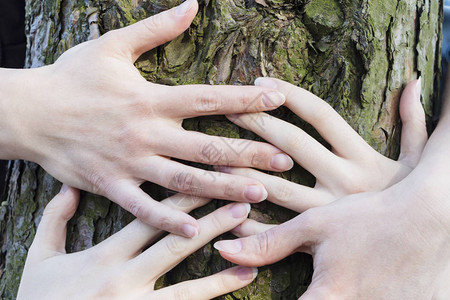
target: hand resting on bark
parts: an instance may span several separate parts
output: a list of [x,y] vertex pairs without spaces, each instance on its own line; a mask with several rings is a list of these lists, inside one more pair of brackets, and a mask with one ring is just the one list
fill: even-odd
[[[313,190],[253,170],[237,169],[224,169],[230,173],[251,175],[265,183],[271,201],[298,211],[306,211],[290,221],[277,226],[270,226],[248,221],[234,230],[241,239],[217,242],[215,246],[224,258],[245,266],[261,266],[275,262],[297,251],[312,254],[314,261],[314,272],[312,282],[302,299],[448,299],[450,295],[449,285],[450,275],[450,192],[449,183],[450,113],[448,105],[437,128],[426,144],[423,113],[419,107],[417,82],[408,85],[402,97],[400,110],[403,122],[402,151],[398,162],[391,161],[374,152],[347,126],[339,116],[318,99],[303,90],[292,87],[280,81],[275,81],[280,91],[285,91],[287,98],[286,105],[315,127],[324,138],[331,144],[333,151],[329,151],[296,128],[273,118],[266,118],[266,123],[271,130],[278,130],[276,135],[264,131],[260,132],[252,125],[252,116],[229,116],[233,121],[256,132],[290,154],[301,164],[317,177],[317,184]],[[279,191],[287,190],[288,197],[281,199],[274,195]],[[288,136],[301,148],[292,148]],[[273,84],[270,80],[264,79],[258,83]],[[373,192],[353,194],[367,191]]]
[[[136,299],[210,299],[246,286],[256,277],[257,272],[256,268],[234,267],[205,278],[184,282],[160,289],[154,290],[156,280],[189,255],[220,234],[230,230],[246,218],[250,209],[250,204],[241,203],[229,204],[200,219],[201,232],[195,240],[171,234],[146,249],[148,245],[153,243],[163,232],[136,219],[120,231],[98,245],[81,252],[66,254],[65,247],[67,222],[76,211],[79,195],[78,190],[63,185],[61,192],[47,205],[28,255],[18,294],[18,300],[105,299],[111,300]],[[188,211],[207,203],[208,199],[179,194],[163,201],[162,204],[172,208]]]
[[149,181],[179,192],[198,196],[254,203],[265,200],[267,193],[262,184],[255,179],[234,175],[218,175],[188,166],[170,159],[174,158],[213,165],[227,164],[232,166],[253,167],[275,171],[289,170],[293,164],[291,158],[272,145],[248,140],[245,149],[232,149],[233,140],[185,130],[182,126],[183,119],[200,116],[273,110],[285,101],[285,96],[275,89],[262,87],[240,87],[196,85],[171,87],[147,82],[132,64],[141,54],[178,36],[189,27],[198,9],[197,0],[188,0],[181,5],[125,28],[108,32],[98,39],[83,43],[67,51],[53,65],[27,70],[0,70],[0,159],[23,159],[36,162],[57,179],[71,186],[102,195],[117,203],[147,224],[175,233],[190,237],[198,236],[200,228],[195,219],[184,213],[169,208],[152,199],[139,188],[142,182]]

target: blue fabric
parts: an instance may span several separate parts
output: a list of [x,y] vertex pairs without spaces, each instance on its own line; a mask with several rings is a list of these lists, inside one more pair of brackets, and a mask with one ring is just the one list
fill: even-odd
[[443,35],[442,54],[443,60],[445,60],[446,65],[450,60],[450,0],[445,0],[444,7],[444,16]]

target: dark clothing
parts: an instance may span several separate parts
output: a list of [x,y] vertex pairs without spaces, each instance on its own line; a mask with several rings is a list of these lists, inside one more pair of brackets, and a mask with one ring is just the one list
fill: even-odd
[[25,28],[25,0],[0,0],[0,66],[10,68],[22,68],[24,65],[26,45]]
[[[26,44],[25,27],[25,0],[0,0],[0,67],[9,68],[23,68],[25,59]],[[4,187],[6,178],[7,162],[0,160],[0,201],[4,191]]]

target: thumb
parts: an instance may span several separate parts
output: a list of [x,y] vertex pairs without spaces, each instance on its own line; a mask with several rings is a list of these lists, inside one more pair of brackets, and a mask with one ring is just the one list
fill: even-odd
[[149,18],[145,19],[127,27],[109,32],[100,39],[104,41],[109,49],[118,49],[130,58],[133,63],[139,56],[148,51],[175,38],[185,31],[189,27],[197,12],[198,8],[198,4],[196,0],[187,0],[179,6],[160,13]]
[[401,151],[399,160],[404,162],[411,167],[415,167],[420,159],[424,148],[428,139],[427,129],[426,131],[425,113],[420,101],[421,93],[421,78],[413,81],[407,85],[401,97],[400,106],[400,114],[402,123],[401,146]]
[[311,246],[316,243],[317,236],[316,225],[312,223],[313,218],[310,215],[309,211],[304,213],[289,221],[264,232],[244,238],[233,240],[225,240],[214,243],[214,247],[219,250],[222,257],[234,263],[245,266],[252,267],[257,267],[267,265],[278,261],[298,251],[311,253]]
[[55,255],[59,253],[65,253],[66,233],[67,222],[72,218],[76,211],[79,200],[79,191],[64,184],[59,194],[56,195],[48,204],[45,209],[29,254],[29,259],[41,261],[47,258]]

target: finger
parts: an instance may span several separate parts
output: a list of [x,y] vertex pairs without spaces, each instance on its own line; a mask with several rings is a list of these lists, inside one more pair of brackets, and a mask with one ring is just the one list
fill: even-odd
[[248,86],[244,87],[234,86],[218,86],[196,85],[187,85],[181,86],[167,87],[167,91],[166,95],[158,105],[158,111],[166,116],[183,119],[200,116],[211,115],[218,115],[249,112],[256,112],[272,110],[282,105],[285,101],[285,96],[281,93],[273,89]]
[[186,257],[203,246],[214,238],[221,234],[230,230],[235,227],[246,219],[250,210],[250,205],[247,203],[235,203],[220,208],[199,220],[201,231],[199,235],[196,239],[188,239],[174,235],[167,236],[134,259],[130,263],[130,267],[134,274],[137,274],[136,278],[143,278],[144,281],[149,278],[148,270],[151,266],[153,278],[155,274],[159,274],[158,277],[171,269]]
[[265,170],[278,171],[286,171],[292,168],[294,163],[290,157],[277,148],[271,145],[266,143],[212,136],[196,132],[187,132],[183,130],[175,130],[177,131],[165,140],[160,151],[170,157],[212,165],[241,166],[252,167]]
[[146,52],[175,38],[185,31],[190,25],[196,14],[198,9],[198,4],[196,0],[187,0],[179,6],[163,12],[124,28],[108,32],[100,40],[105,44],[105,48],[112,49],[118,49],[121,53],[126,55],[133,62],[141,55]]
[[255,81],[255,85],[271,88],[276,88],[287,97],[285,105],[305,121],[312,125],[327,142],[332,146],[335,153],[344,158],[353,158],[356,156],[367,155],[367,151],[374,151],[330,105],[318,97],[308,91],[278,79],[270,78],[259,78]]
[[298,212],[302,212],[310,208],[324,205],[329,203],[336,198],[324,191],[312,188],[295,183],[277,176],[270,175],[253,169],[245,168],[238,168],[220,167],[218,170],[231,174],[255,179],[262,183],[265,187],[268,193],[267,200],[276,204],[295,211]]
[[262,184],[256,180],[244,177],[203,170],[188,166],[166,158],[160,157],[153,157],[145,161],[141,161],[137,170],[137,175],[144,179],[181,193],[202,197],[228,200],[246,202],[261,202],[267,198],[267,192]]
[[[103,257],[108,257],[112,259],[123,260],[128,260],[138,255],[146,247],[152,243],[164,233],[164,232],[157,228],[146,224],[141,221],[136,219],[124,228],[103,242],[96,246],[97,251],[101,252]],[[177,194],[160,202],[172,209],[178,210],[186,213],[191,211],[208,203],[211,199],[197,197],[180,194]]]
[[421,99],[421,81],[419,77],[419,80],[415,80],[407,85],[401,97],[400,106],[400,114],[402,122],[401,151],[399,158],[399,160],[406,162],[409,166],[414,167],[416,166],[421,156],[428,139],[428,136],[426,127],[425,114],[423,107],[420,101]]
[[172,208],[152,199],[149,195],[142,191],[137,184],[125,181],[126,182],[117,183],[106,196],[111,200],[115,202],[134,215],[140,220],[145,223],[156,228],[184,236],[190,238],[195,238],[198,234],[200,229],[196,220],[192,217],[185,213]]
[[252,113],[250,114],[228,115],[229,120],[239,126],[252,131],[288,154],[297,162],[315,176],[319,178],[326,176],[330,177],[330,173],[333,169],[340,170],[340,159],[334,154],[312,137],[301,129],[289,123],[276,118],[264,113]]
[[45,209],[37,230],[35,238],[29,252],[29,259],[36,262],[65,252],[67,222],[72,218],[76,211],[79,200],[79,190],[63,185],[60,193],[55,196],[48,204]]
[[267,224],[261,223],[251,219],[247,219],[241,224],[234,228],[231,232],[238,237],[246,237],[258,234],[264,232],[273,228],[277,226],[278,225],[272,224]]
[[[210,299],[235,291],[248,285],[256,278],[258,271],[256,268],[239,267],[234,267],[204,278],[179,283],[163,289],[151,292],[151,296],[157,299],[196,299]],[[150,298],[147,294],[145,299]]]
[[251,236],[234,240],[225,240],[216,242],[214,246],[220,253],[222,257],[234,263],[245,266],[254,267],[270,264],[278,261],[295,252],[300,251],[311,253],[309,247],[316,242],[318,237],[316,221],[310,217],[308,211],[289,221],[264,232]]

